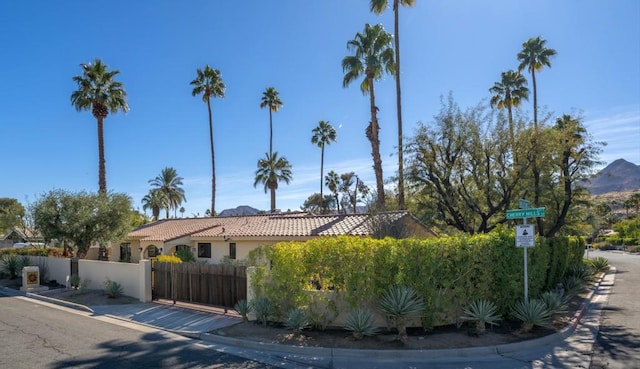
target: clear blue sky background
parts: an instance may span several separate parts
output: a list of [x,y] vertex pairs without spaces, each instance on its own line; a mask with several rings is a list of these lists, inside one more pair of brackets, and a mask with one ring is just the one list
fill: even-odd
[[[14,197],[24,204],[55,188],[97,191],[97,146],[96,123],[90,112],[76,112],[70,103],[70,94],[76,87],[70,78],[82,72],[78,64],[100,57],[111,69],[118,69],[129,96],[130,113],[111,115],[105,121],[106,166],[108,190],[130,194],[136,208],[149,189],[148,182],[167,166],[174,167],[183,178],[187,199],[185,215],[203,214],[210,202],[210,163],[206,106],[201,99],[192,97],[189,83],[195,76],[195,70],[208,64],[220,70],[227,87],[225,99],[212,101],[217,167],[217,211],[243,204],[268,210],[270,196],[252,185],[257,161],[268,149],[268,111],[258,107],[262,93],[268,85],[276,87],[285,106],[274,116],[274,148],[293,163],[293,182],[278,189],[278,209],[297,209],[310,194],[319,191],[320,149],[310,143],[311,130],[323,119],[337,127],[338,141],[326,149],[325,171],[354,171],[370,185],[374,185],[369,144],[363,132],[369,119],[368,100],[355,85],[344,90],[340,60],[348,54],[346,43],[368,23],[381,23],[392,33],[393,27],[392,11],[378,17],[368,11],[368,0],[297,1],[293,0],[247,1],[24,1],[0,1],[0,136],[2,140],[0,197]],[[539,104],[555,116],[582,110],[587,128],[596,140],[609,142],[601,157],[607,164],[619,157],[640,164],[640,0],[541,0],[537,1],[417,0],[414,8],[401,8],[401,40],[405,134],[411,137],[418,121],[430,122],[440,108],[440,96],[451,92],[463,108],[489,98],[488,90],[504,70],[517,68],[516,55],[527,38],[542,35],[558,53],[551,67],[538,74]],[[391,76],[376,85],[385,177],[393,175],[396,159],[395,89]],[[531,111],[531,101],[524,108]]]

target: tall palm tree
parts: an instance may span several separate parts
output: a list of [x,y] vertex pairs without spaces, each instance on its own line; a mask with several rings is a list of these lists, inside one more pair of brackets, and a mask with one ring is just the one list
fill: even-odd
[[172,209],[176,209],[181,205],[183,201],[186,202],[184,191],[181,187],[183,184],[183,178],[179,176],[174,168],[166,166],[156,178],[147,181],[159,191],[163,193],[166,198],[165,202],[166,218],[169,218],[169,211]]
[[520,62],[518,69],[519,73],[526,68],[531,73],[533,89],[534,126],[537,130],[538,121],[537,116],[537,95],[536,72],[541,71],[544,66],[551,67],[550,59],[557,54],[556,50],[548,48],[546,48],[546,41],[540,36],[535,38],[531,38],[522,44],[522,50],[518,53],[517,57]]
[[272,139],[273,135],[272,124],[272,112],[278,112],[283,105],[282,101],[280,100],[278,91],[273,87],[268,87],[263,94],[261,99],[260,108],[269,107],[270,132],[270,137],[269,156],[272,156],[273,152],[272,147]]
[[128,112],[129,107],[126,101],[127,94],[122,83],[114,79],[120,72],[117,70],[108,71],[108,66],[103,63],[100,59],[96,58],[92,63],[84,63],[80,65],[84,74],[75,76],[71,79],[78,84],[78,90],[71,93],[71,102],[77,111],[90,110],[97,121],[98,135],[99,165],[99,191],[102,195],[107,193],[105,160],[104,147],[104,135],[103,126],[104,120],[110,113],[114,114],[119,111]]
[[160,210],[167,207],[167,199],[164,193],[158,189],[151,189],[148,194],[143,197],[141,201],[143,205],[143,210],[152,210],[152,221],[157,221],[159,217]]
[[363,33],[357,33],[353,40],[348,41],[347,48],[354,53],[342,59],[342,67],[345,74],[343,80],[343,87],[348,87],[351,82],[364,75],[360,88],[363,94],[369,94],[371,119],[366,129],[366,135],[370,142],[372,147],[373,166],[376,179],[377,195],[377,202],[380,209],[384,209],[385,203],[382,163],[380,155],[379,128],[377,113],[378,109],[375,103],[374,81],[381,79],[385,73],[395,74],[394,52],[391,46],[392,36],[380,25],[373,26],[366,24]]
[[[405,202],[403,168],[403,131],[401,102],[400,63],[400,44],[399,21],[399,4],[410,8],[415,4],[415,0],[393,0],[394,22],[394,44],[396,68],[395,72],[396,92],[398,135],[398,207],[402,210],[406,209]],[[387,7],[389,2],[388,0],[370,0],[370,8],[374,13],[379,14],[383,13]]]
[[285,157],[278,157],[278,153],[276,152],[270,154],[266,153],[264,158],[258,160],[258,168],[255,173],[254,187],[261,183],[263,184],[265,193],[270,189],[271,205],[271,213],[275,212],[276,206],[276,192],[279,182],[284,182],[288,185],[292,179],[291,165]]
[[321,162],[320,185],[320,198],[323,199],[323,175],[324,157],[324,153],[325,145],[329,145],[337,140],[337,135],[336,131],[332,125],[324,121],[320,121],[317,127],[312,130],[313,136],[312,134],[311,142],[321,148]]
[[[522,44],[522,49],[517,55],[519,62],[518,71],[522,71],[526,68],[531,73],[533,88],[534,127],[533,146],[534,152],[534,156],[537,157],[538,144],[537,146],[538,128],[537,105],[537,96],[536,71],[541,71],[544,66],[551,67],[550,58],[558,53],[553,49],[546,48],[546,41],[540,36],[529,39]],[[534,182],[534,205],[539,208],[540,202],[541,191],[540,180],[540,169],[536,159],[534,159],[532,165],[532,170]],[[543,218],[536,218],[538,232],[542,235],[543,229]]]
[[215,157],[212,120],[210,98],[223,98],[225,93],[225,85],[222,80],[220,71],[212,68],[207,64],[203,70],[199,69],[196,70],[197,76],[190,84],[194,86],[192,92],[192,96],[202,95],[202,99],[207,105],[208,110],[210,143],[211,155],[212,177],[211,211],[215,213],[216,178],[215,163]]
[[522,100],[528,100],[529,92],[528,88],[526,86],[528,80],[518,72],[511,70],[501,73],[501,80],[495,83],[489,90],[493,95],[490,100],[491,106],[501,109],[506,108],[508,112],[509,134],[510,144],[513,145],[515,141],[512,108],[520,106]]

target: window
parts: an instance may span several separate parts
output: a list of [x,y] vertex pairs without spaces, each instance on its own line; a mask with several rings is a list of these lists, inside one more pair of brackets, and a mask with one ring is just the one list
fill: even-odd
[[152,245],[148,247],[148,257],[151,258],[156,257],[158,254],[158,249],[156,246]]
[[232,259],[236,259],[236,243],[230,243],[229,246],[229,258]]
[[131,262],[131,248],[130,243],[121,243],[120,248],[120,261],[127,262]]
[[198,257],[201,258],[211,258],[211,243],[198,243]]

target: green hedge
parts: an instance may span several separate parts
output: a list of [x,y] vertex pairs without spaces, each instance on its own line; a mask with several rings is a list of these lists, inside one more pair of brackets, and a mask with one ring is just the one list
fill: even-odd
[[7,248],[2,248],[0,251],[0,255],[6,254],[10,254],[32,256],[42,256],[57,257],[61,257],[62,253],[62,248],[23,248],[19,249]]
[[[513,230],[502,228],[491,233],[470,236],[396,240],[389,238],[381,240],[343,236],[334,238],[324,237],[304,242],[283,242],[270,246],[265,246],[251,253],[252,260],[270,260],[271,269],[256,272],[254,283],[257,295],[269,297],[280,313],[305,305],[309,295],[303,291],[318,289],[340,292],[352,307],[370,306],[390,286],[396,284],[408,285],[420,293],[428,307],[425,326],[431,326],[447,319],[459,317],[468,303],[481,298],[495,301],[503,313],[523,296],[523,248],[516,248]],[[535,296],[560,282],[568,265],[581,262],[584,249],[584,240],[577,238],[537,239],[536,247],[528,249],[529,296]]]

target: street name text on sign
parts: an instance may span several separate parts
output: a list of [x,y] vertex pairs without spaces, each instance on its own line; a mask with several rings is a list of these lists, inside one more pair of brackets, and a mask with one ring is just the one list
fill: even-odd
[[533,208],[529,209],[524,209],[506,210],[506,219],[523,219],[528,218],[545,217],[545,208]]
[[535,232],[533,224],[527,224],[525,225],[516,225],[516,247],[535,247]]

